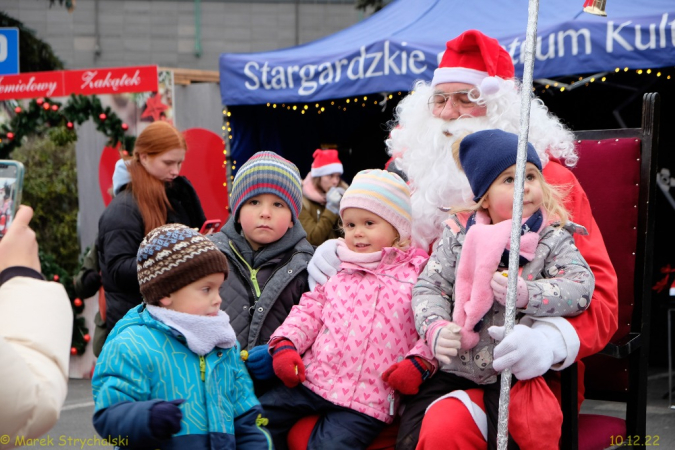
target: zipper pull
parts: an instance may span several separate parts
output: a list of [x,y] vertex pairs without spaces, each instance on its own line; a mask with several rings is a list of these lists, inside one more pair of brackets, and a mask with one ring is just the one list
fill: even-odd
[[394,397],[392,393],[390,393],[387,398],[390,404],[389,413],[389,415],[393,416],[395,415],[394,410]]
[[205,381],[205,375],[206,365],[205,360],[203,356],[199,356],[200,365],[201,379],[203,381]]

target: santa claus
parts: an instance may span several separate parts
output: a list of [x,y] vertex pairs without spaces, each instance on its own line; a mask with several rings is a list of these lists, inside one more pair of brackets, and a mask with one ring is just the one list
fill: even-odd
[[[520,118],[520,84],[515,78],[512,58],[496,41],[475,30],[470,30],[450,41],[431,82],[417,82],[412,93],[399,103],[396,112],[396,121],[386,145],[396,167],[407,175],[412,192],[413,238],[420,247],[427,249],[441,236],[449,207],[470,204],[473,196],[466,176],[459,170],[452,156],[451,144],[467,134],[483,129],[499,129],[518,134]],[[516,328],[495,348],[493,366],[499,371],[509,368],[517,379],[527,380],[544,374],[551,369],[558,371],[602,349],[617,329],[618,296],[616,276],[599,230],[592,216],[589,202],[577,179],[568,168],[574,166],[577,160],[572,133],[547,109],[541,100],[533,98],[528,140],[534,145],[544,167],[543,175],[550,184],[562,186],[567,193],[564,203],[573,221],[586,227],[588,236],[575,236],[575,243],[593,271],[596,284],[590,307],[585,313],[573,318],[524,318]],[[396,449],[409,449],[418,448],[487,448],[487,424],[481,390],[467,390],[463,396],[436,401],[441,394],[418,395],[410,398],[403,415]],[[337,271],[330,242],[318,248],[309,267],[310,277],[320,283]],[[503,337],[503,329],[494,333],[498,341]]]
[[[448,42],[446,51],[431,83],[417,82],[413,92],[397,106],[396,124],[387,143],[391,155],[400,155],[393,161],[408,177],[412,190],[413,234],[418,244],[425,248],[441,237],[448,206],[470,204],[473,196],[466,176],[460,171],[451,155],[452,143],[466,134],[485,129],[499,129],[518,134],[520,122],[520,85],[514,78],[514,69],[511,57],[496,41],[475,30],[471,30]],[[531,326],[516,328],[495,350],[493,366],[499,371],[509,367],[518,379],[529,379],[544,374],[548,369],[561,370],[576,361],[602,349],[616,330],[618,302],[616,277],[599,230],[592,216],[588,200],[576,177],[568,170],[577,160],[572,133],[537,99],[532,99],[528,140],[533,144],[544,166],[543,175],[549,183],[565,187],[568,193],[564,203],[574,221],[587,227],[589,236],[576,236],[575,243],[595,274],[596,285],[589,311],[575,318],[528,318],[520,322]],[[436,403],[427,412],[427,407],[436,399],[422,396],[413,397],[403,418],[397,448],[415,448],[422,417],[424,422],[418,448],[484,448],[487,427],[481,393],[467,391],[465,399],[451,398]],[[450,447],[446,436],[454,436]]]

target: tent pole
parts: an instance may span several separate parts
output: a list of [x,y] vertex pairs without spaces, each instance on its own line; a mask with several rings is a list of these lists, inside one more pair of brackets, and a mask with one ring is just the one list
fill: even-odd
[[[521,88],[521,109],[514,197],[508,273],[508,283],[505,316],[505,337],[513,330],[515,320],[515,306],[519,261],[520,236],[523,204],[524,176],[525,172],[533,78],[534,56],[536,42],[537,24],[539,4],[539,0],[530,0],[528,8],[528,18],[526,34],[523,81]],[[499,450],[506,450],[508,443],[508,427],[511,381],[511,372],[510,367],[501,373],[497,442]]]

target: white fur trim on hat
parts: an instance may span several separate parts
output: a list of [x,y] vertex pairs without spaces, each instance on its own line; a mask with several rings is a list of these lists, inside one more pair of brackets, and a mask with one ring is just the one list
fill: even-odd
[[458,67],[443,67],[435,69],[431,85],[432,87],[442,83],[448,83],[452,82],[472,84],[472,85],[479,86],[484,78],[488,77],[488,73],[486,72],[473,69]]
[[312,177],[320,177],[326,175],[330,175],[336,173],[343,174],[343,165],[340,163],[332,163],[320,167],[311,169],[311,173]]

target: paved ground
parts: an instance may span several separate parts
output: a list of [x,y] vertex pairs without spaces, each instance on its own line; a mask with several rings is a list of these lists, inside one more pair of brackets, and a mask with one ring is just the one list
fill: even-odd
[[[93,402],[91,396],[90,384],[89,380],[74,380],[69,381],[69,389],[68,396],[59,421],[56,425],[46,436],[43,444],[23,447],[26,448],[55,449],[105,449],[109,450],[113,447],[102,444],[92,425]],[[648,385],[647,433],[654,437],[658,436],[659,449],[675,449],[675,409],[669,409],[668,400],[662,398],[668,388],[667,372],[663,368],[650,369]],[[586,401],[581,412],[621,416],[625,411],[625,406],[608,402]]]

